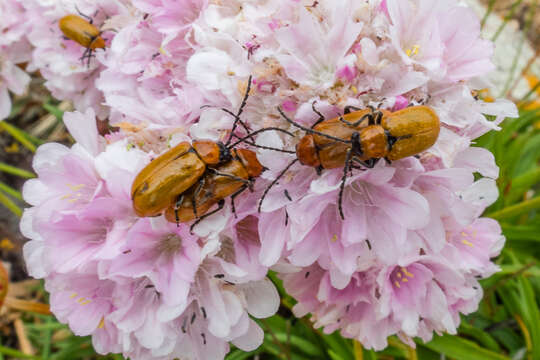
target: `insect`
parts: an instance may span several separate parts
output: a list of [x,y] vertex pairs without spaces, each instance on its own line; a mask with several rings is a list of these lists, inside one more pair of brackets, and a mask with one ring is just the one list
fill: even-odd
[[70,14],[65,16],[59,20],[59,27],[66,38],[74,41],[86,49],[80,60],[84,62],[86,58],[88,67],[93,53],[96,49],[102,49],[106,47],[105,41],[101,36],[101,32],[97,27],[93,25],[93,19],[79,12],[80,15]]
[[[293,135],[285,130],[278,128],[265,128],[255,131],[250,131],[245,123],[240,120],[240,115],[245,107],[250,90],[251,76],[244,98],[237,113],[222,109],[235,118],[228,140],[224,143],[205,140],[190,142],[182,142],[152,161],[140,171],[133,182],[131,192],[133,207],[137,215],[142,217],[157,216],[172,206],[176,209],[173,219],[178,223],[185,218],[185,210],[181,210],[184,204],[191,201],[191,208],[195,219],[206,213],[211,206],[228,196],[223,194],[228,192],[232,195],[244,185],[248,186],[251,182],[251,178],[257,177],[262,171],[262,167],[256,158],[255,153],[246,149],[234,149],[243,142],[262,148],[285,152],[289,151],[256,145],[250,141],[257,134],[271,130]],[[239,123],[245,128],[248,135],[244,137],[239,137],[234,133]],[[208,199],[198,197],[205,194],[215,201],[211,203]],[[231,143],[234,137],[238,138],[237,142]],[[215,184],[215,188],[210,188],[211,184]],[[187,191],[194,185],[193,191]],[[237,189],[231,192],[232,187]]]
[[[234,202],[235,198],[247,189],[251,187],[255,178],[259,176],[264,171],[264,167],[260,164],[256,156],[255,152],[247,149],[234,149],[232,152],[232,160],[216,168],[214,172],[210,172],[206,175],[200,178],[200,181],[178,197],[176,203],[171,205],[166,209],[165,214],[166,219],[171,222],[187,222],[197,219],[191,226],[191,231],[201,221],[207,217],[219,211],[223,208],[225,200],[230,195],[233,213],[236,214]],[[215,210],[208,212],[216,203],[218,206]]]
[[353,168],[361,166],[372,168],[382,158],[389,162],[417,154],[430,148],[438,138],[440,127],[439,119],[434,110],[427,106],[412,106],[396,112],[390,112],[386,110],[362,109],[351,107],[345,107],[345,115],[327,120],[315,108],[313,103],[313,111],[318,114],[319,118],[311,128],[304,127],[287,117],[279,106],[278,110],[284,119],[293,125],[307,132],[296,146],[296,152],[297,158],[290,163],[265,190],[259,202],[259,212],[267,193],[297,160],[304,165],[316,168],[318,173],[325,169],[331,169],[343,167],[343,175],[341,181],[338,205],[341,218],[344,218],[342,206],[342,197],[347,176]]

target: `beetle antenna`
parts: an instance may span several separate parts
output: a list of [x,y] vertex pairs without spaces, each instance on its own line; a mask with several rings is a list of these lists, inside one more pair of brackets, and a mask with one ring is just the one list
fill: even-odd
[[258,211],[260,214],[261,210],[262,204],[266,196],[272,187],[278,182],[280,178],[284,176],[284,174],[300,159],[296,158],[287,165],[265,190],[262,196],[259,201],[258,207]]
[[[296,154],[296,152],[291,150],[287,150],[270,147],[261,145],[259,145],[251,141],[245,140],[244,141],[245,143],[251,146],[262,149],[271,150],[286,153],[292,154]],[[239,139],[241,138],[236,135],[234,136]]]
[[93,24],[93,19],[89,16],[85,14],[83,14],[77,6],[76,4],[75,7],[75,8],[79,15],[84,18],[87,19],[90,24]]
[[204,105],[200,107],[201,109],[208,108],[216,108],[230,115],[235,118],[235,122],[236,122],[240,123],[247,133],[250,133],[250,131],[245,122],[238,118],[236,114],[225,108],[221,108],[209,105]]
[[329,135],[303,126],[292,120],[285,115],[283,111],[280,107],[277,107],[278,110],[283,117],[291,124],[296,127],[309,133],[313,134],[333,140],[337,142],[346,143],[344,144],[349,144],[353,143],[349,140],[346,140]]
[[[233,136],[232,134],[234,133],[237,127],[239,121],[240,122],[241,122],[240,117],[247,103],[251,89],[252,79],[252,75],[250,75],[248,79],[248,82],[245,94],[237,113],[235,116],[235,122],[234,122],[228,139],[225,145],[228,146],[232,140]],[[249,130],[246,125],[245,128],[249,135]]]
[[251,138],[254,136],[266,131],[276,131],[284,133],[292,137],[294,137],[294,135],[288,131],[280,128],[274,127],[267,127],[269,128],[265,128],[257,130],[242,138],[239,138],[239,140],[230,145],[226,146],[230,149],[233,148],[239,144],[246,141],[246,140]]

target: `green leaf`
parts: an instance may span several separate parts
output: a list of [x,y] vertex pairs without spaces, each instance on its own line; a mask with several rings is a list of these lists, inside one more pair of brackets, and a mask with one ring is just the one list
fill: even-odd
[[519,286],[521,306],[521,312],[522,318],[529,331],[528,338],[530,342],[529,346],[532,346],[532,359],[540,359],[540,313],[533,289],[529,281],[522,276],[519,280]]
[[460,335],[465,335],[475,340],[487,349],[492,350],[496,352],[500,352],[501,348],[494,338],[488,333],[483,330],[484,329],[477,328],[463,321],[459,330]]
[[43,108],[49,112],[51,114],[55,116],[58,120],[62,121],[64,113],[61,109],[56,106],[49,103],[44,103],[43,106]]
[[455,336],[446,335],[442,336],[435,336],[431,342],[424,344],[427,348],[438,352],[457,360],[509,360],[510,358],[499,353],[484,349],[477,344],[468,340]]

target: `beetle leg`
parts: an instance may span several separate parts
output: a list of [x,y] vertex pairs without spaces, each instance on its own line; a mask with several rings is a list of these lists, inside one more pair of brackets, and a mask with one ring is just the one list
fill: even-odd
[[184,195],[182,194],[180,194],[177,199],[174,209],[175,217],[177,227],[179,227],[180,220],[179,218],[178,211],[184,199]]
[[346,120],[342,117],[340,115],[339,120],[347,125],[352,127],[356,127],[362,123],[366,118],[369,118],[370,120],[370,126],[371,124],[372,114],[364,114],[360,119],[353,123]]
[[200,193],[206,182],[206,179],[204,175],[199,181],[196,189],[193,194],[192,199],[192,207],[195,218],[198,218],[197,207],[197,200],[198,196]]
[[383,116],[383,113],[381,111],[377,111],[375,117],[375,122],[377,125],[381,125]]
[[272,187],[278,182],[281,177],[283,177],[286,172],[298,161],[300,161],[296,158],[288,164],[276,178],[272,182],[265,190],[259,201],[258,207],[258,211],[260,214],[261,210],[262,204],[266,196]]
[[351,111],[351,109],[355,111],[359,111],[363,109],[357,107],[348,105],[344,109],[344,114],[349,114]]
[[321,166],[323,165],[319,165],[319,166],[315,168],[316,170],[317,175],[320,176],[321,176],[322,172],[325,169]]
[[236,219],[237,217],[235,203],[235,198],[239,195],[244,191],[246,190],[247,186],[245,185],[242,187],[237,191],[235,193],[231,195],[231,201],[232,211],[235,217]]
[[206,218],[218,212],[223,209],[225,202],[224,198],[223,200],[222,198],[218,203],[218,208],[204,215],[199,218],[191,225],[190,229],[190,233],[193,234],[193,230],[196,225]]
[[391,165],[392,162],[386,157],[384,157],[385,160],[388,165]]
[[364,161],[357,158],[353,158],[353,162],[354,161],[369,169],[373,168],[378,161],[378,159],[374,159],[374,158]]
[[285,197],[291,202],[293,201],[293,200],[290,195],[287,189],[285,189],[284,192]]
[[250,180],[249,180],[229,174],[220,172],[213,168],[208,168],[208,172],[209,171],[216,175],[226,177],[242,182],[247,185],[251,184],[250,183]]
[[349,171],[352,159],[352,151],[350,148],[347,152],[347,156],[346,159],[342,178],[340,186],[340,190],[338,200],[338,206],[341,219],[344,220],[344,215],[342,205],[342,200],[346,181]]
[[319,114],[319,118],[311,127],[312,129],[318,124],[325,120],[324,114],[323,116],[315,107],[315,105],[317,101],[315,99],[312,104],[312,108],[313,112],[315,112],[318,116]]

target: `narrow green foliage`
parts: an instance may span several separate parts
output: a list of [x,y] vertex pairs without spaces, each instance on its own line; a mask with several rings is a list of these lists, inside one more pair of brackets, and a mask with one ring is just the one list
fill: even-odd
[[4,172],[13,175],[21,177],[30,179],[35,177],[35,174],[32,173],[26,170],[15,167],[4,163],[0,163],[0,172]]
[[0,192],[0,204],[4,206],[14,214],[18,217],[22,217],[22,209],[18,206],[6,195],[1,190]]
[[25,147],[32,152],[36,152],[36,145],[29,139],[28,134],[14,126],[7,123],[7,121],[0,121],[0,130],[4,130],[8,133]]

